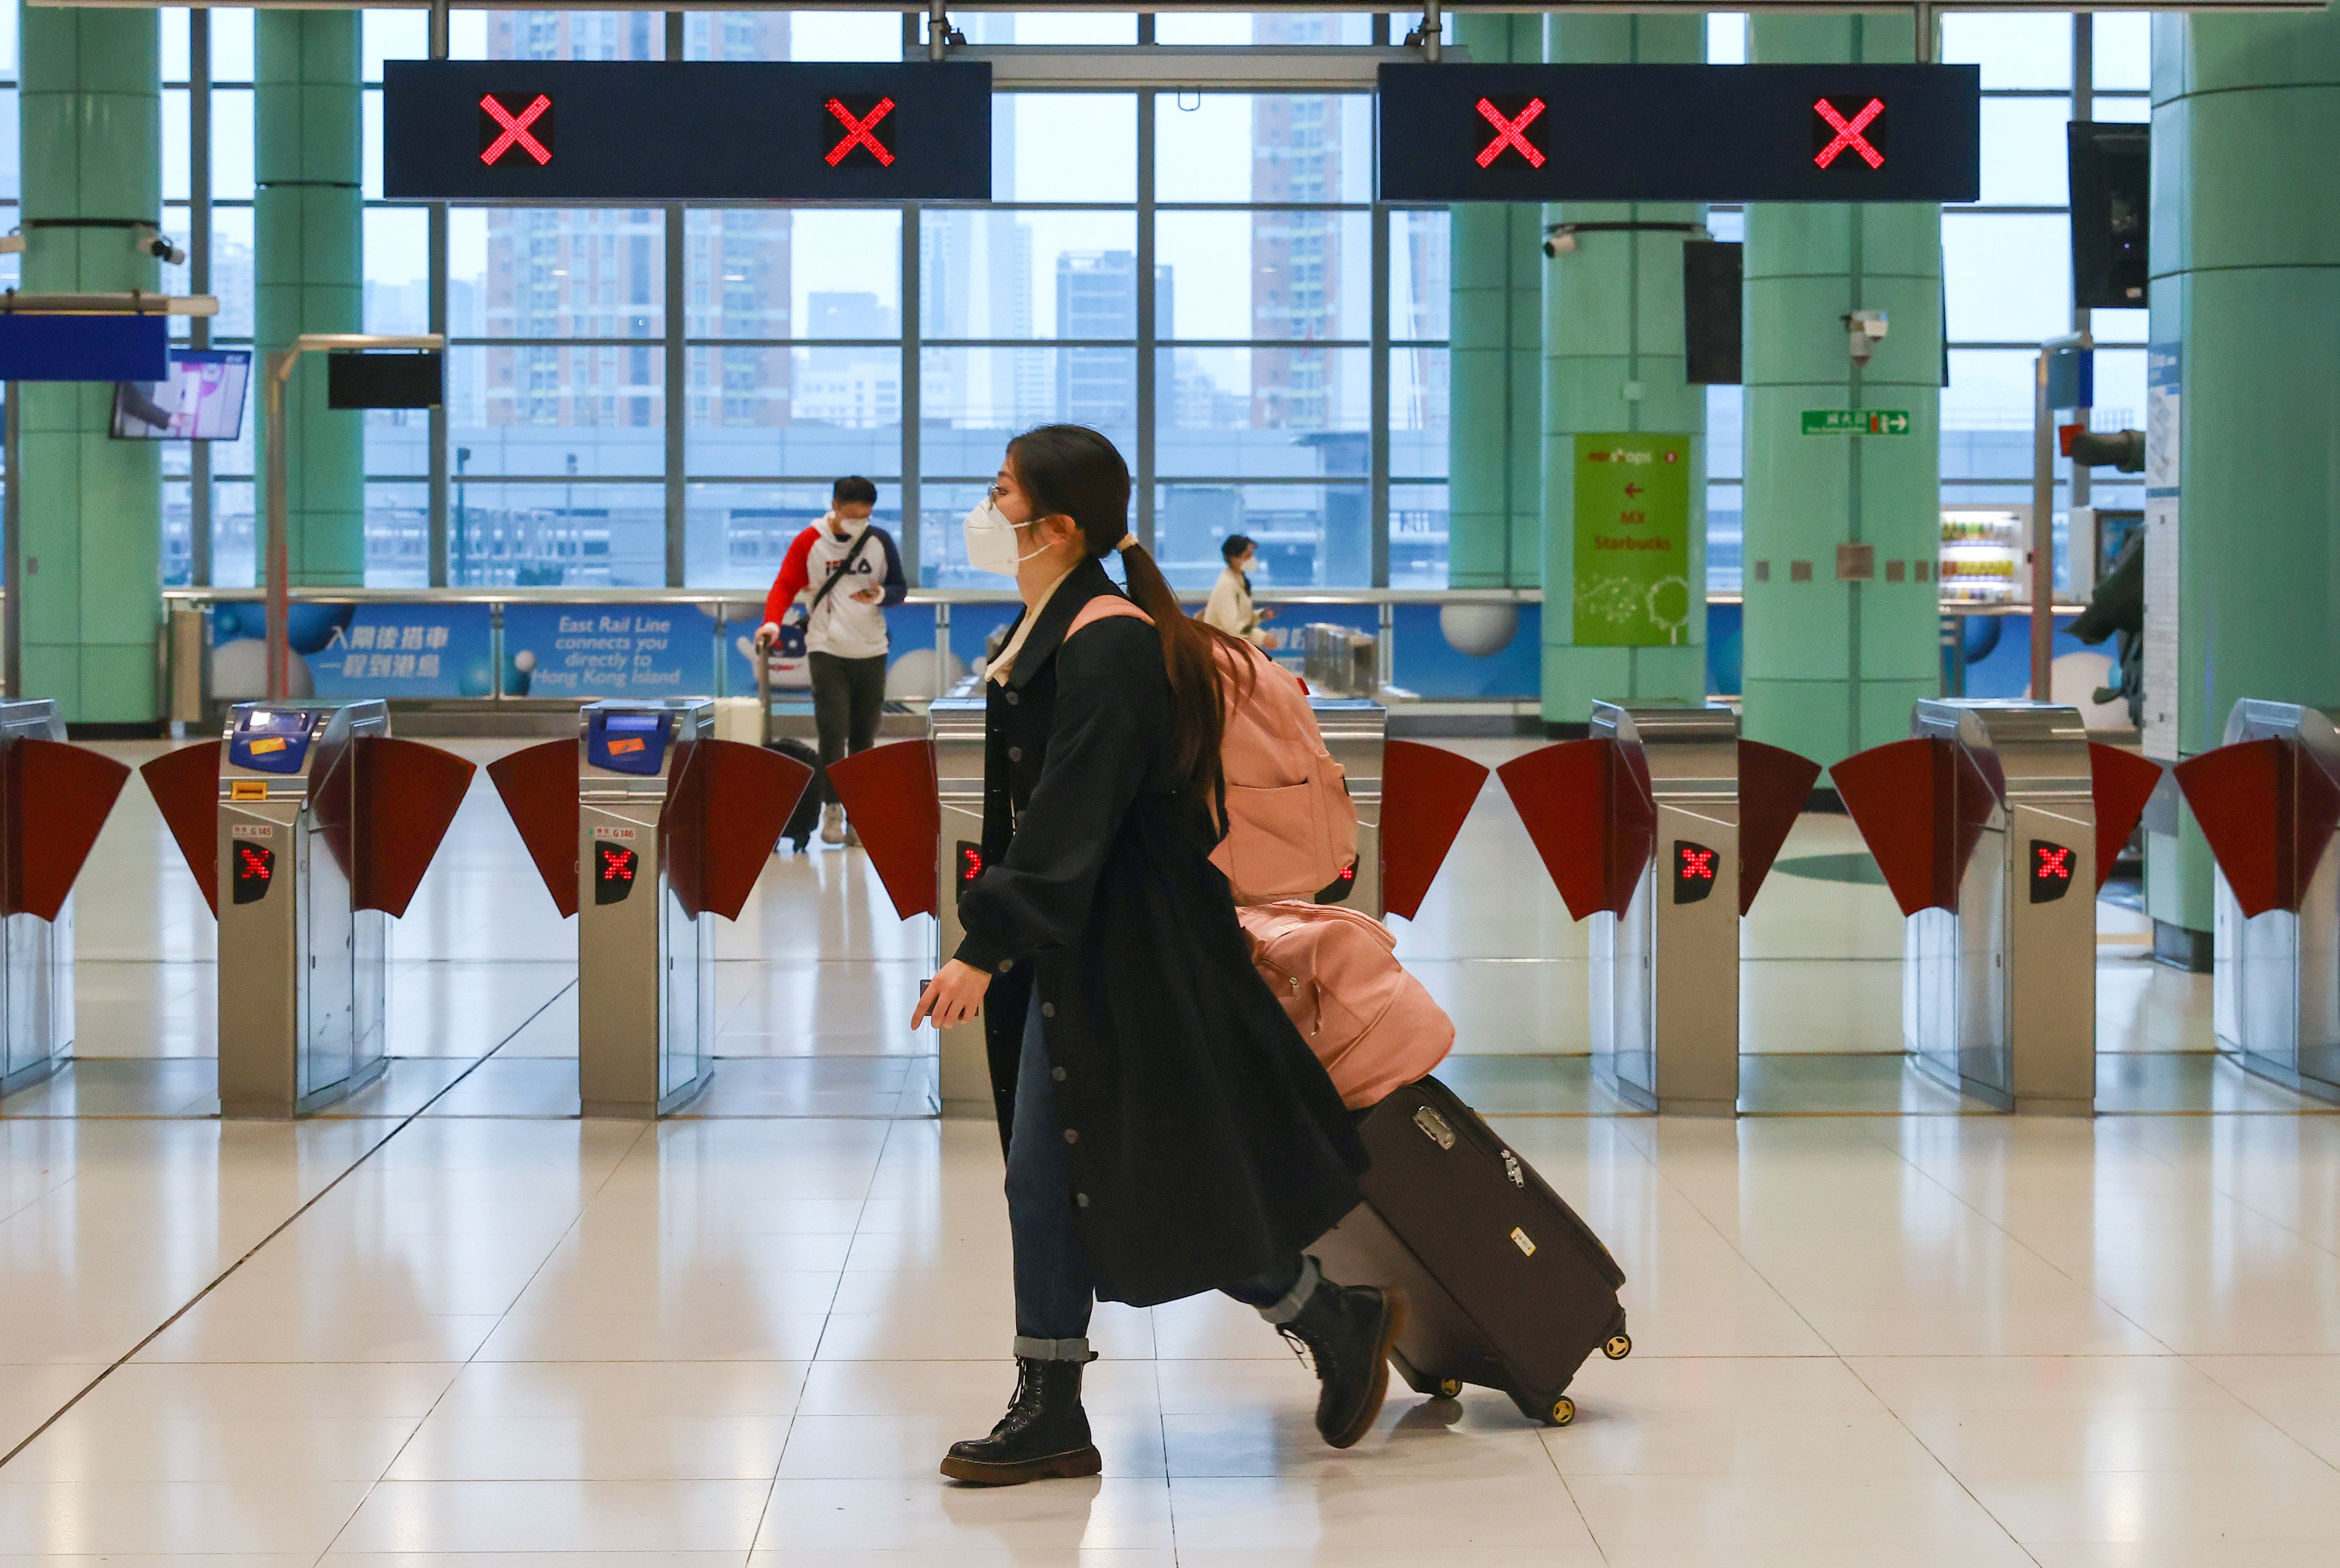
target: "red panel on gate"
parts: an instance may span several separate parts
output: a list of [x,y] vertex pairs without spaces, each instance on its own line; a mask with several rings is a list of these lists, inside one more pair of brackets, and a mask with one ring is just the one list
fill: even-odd
[[5,885],[0,891],[0,914],[29,914],[53,921],[59,913],[130,771],[128,766],[85,748],[27,737],[10,743],[0,778],[0,811],[6,824]]
[[687,913],[711,912],[736,921],[768,860],[788,818],[812,775],[812,769],[795,759],[754,745],[707,738],[687,743],[677,763],[659,827],[665,838],[669,882]]
[[2119,852],[2136,829],[2155,789],[2160,785],[2164,771],[2161,766],[2136,753],[2097,742],[2089,742],[2093,800],[2096,819],[2097,888],[2101,892]]
[[2340,787],[2311,756],[2288,739],[2270,738],[2223,746],[2176,765],[2173,772],[2246,918],[2277,909],[2296,911],[2340,819]]
[[1383,909],[1390,913],[1413,918],[1491,771],[1486,767],[1444,749],[1393,739],[1384,743],[1380,828]]
[[1958,875],[1973,835],[1959,832],[1953,741],[1923,737],[1889,743],[1847,758],[1829,769],[1831,779],[1906,917],[1932,907],[1955,909]]
[[577,844],[580,829],[578,797],[578,741],[566,739],[545,742],[516,751],[488,764],[486,769],[561,916],[565,918],[578,913]]
[[359,842],[353,893],[358,907],[381,910],[395,918],[403,916],[466,794],[477,768],[471,762],[442,749],[383,736],[362,736],[352,742],[356,754],[356,819]]
[[220,741],[181,748],[144,763],[138,770],[213,913],[217,913],[217,850]]
[[1581,920],[1602,909],[1621,915],[1649,857],[1652,828],[1648,804],[1628,776],[1615,742],[1602,737],[1555,743],[1501,765],[1496,770],[1572,917]]
[[1741,916],[1747,913],[1807,800],[1821,771],[1820,765],[1788,749],[1741,739],[1738,744],[1740,826],[1739,906]]
[[920,740],[878,746],[829,764],[826,772],[901,918],[938,912],[937,850],[940,825],[937,776],[931,742]]

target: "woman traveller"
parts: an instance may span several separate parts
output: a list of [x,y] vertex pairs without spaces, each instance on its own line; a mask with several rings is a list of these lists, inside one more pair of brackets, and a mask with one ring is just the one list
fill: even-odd
[[[1126,531],[1130,476],[1112,443],[1086,427],[1055,424],[1011,442],[993,490],[965,522],[969,563],[1015,576],[1026,608],[988,670],[983,872],[958,903],[967,938],[922,995],[914,1017],[948,1027],[982,1010],[1006,1159],[1020,1381],[1009,1410],[987,1437],[955,1444],[941,1465],[946,1477],[996,1485],[1100,1470],[1079,1394],[1094,1299],[1149,1305],[1217,1288],[1244,1301],[1308,1353],[1321,1384],[1316,1425],[1334,1446],[1354,1444],[1377,1414],[1403,1306],[1383,1291],[1334,1284],[1300,1250],[1354,1206],[1364,1153],[1328,1078],[1249,962],[1225,878],[1206,859],[1217,839],[1220,738],[1240,644],[1184,614],[1155,564]],[[1101,563],[1118,550],[1130,593],[1118,590]]]

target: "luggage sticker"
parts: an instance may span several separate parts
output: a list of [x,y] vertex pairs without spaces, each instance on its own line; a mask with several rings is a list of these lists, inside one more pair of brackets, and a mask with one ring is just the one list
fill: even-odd
[[1511,1239],[1524,1255],[1532,1256],[1536,1250],[1536,1245],[1522,1228],[1515,1227],[1510,1232]]

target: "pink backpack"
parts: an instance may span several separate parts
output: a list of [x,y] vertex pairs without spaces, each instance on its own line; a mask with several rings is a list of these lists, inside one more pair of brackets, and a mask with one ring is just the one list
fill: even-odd
[[1324,1066],[1348,1109],[1363,1109],[1433,1070],[1450,1052],[1456,1033],[1451,1019],[1393,956],[1393,938],[1383,924],[1353,909],[1289,900],[1237,909],[1254,965]]
[[[1226,785],[1227,832],[1210,858],[1228,878],[1239,906],[1314,897],[1349,872],[1358,858],[1358,820],[1341,765],[1327,752],[1303,684],[1256,648],[1245,647],[1238,656],[1250,660],[1250,692],[1236,702],[1226,718],[1220,755]],[[1228,670],[1231,686],[1239,672]]]
[[[1239,906],[1312,897],[1331,887],[1355,865],[1358,856],[1358,820],[1341,765],[1327,752],[1302,682],[1256,648],[1246,646],[1226,658],[1250,660],[1250,690],[1235,702],[1226,718],[1220,755],[1226,785],[1227,832],[1209,858],[1227,878]],[[1114,614],[1152,619],[1125,598],[1101,595],[1083,605],[1066,636]],[[1245,672],[1231,668],[1225,671],[1231,690]]]

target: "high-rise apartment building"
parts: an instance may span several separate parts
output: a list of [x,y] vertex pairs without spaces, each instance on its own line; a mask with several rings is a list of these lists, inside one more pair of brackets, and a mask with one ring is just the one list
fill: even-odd
[[[1116,250],[1098,253],[1065,253],[1058,256],[1056,278],[1056,333],[1059,340],[1135,341],[1136,328],[1134,252]],[[1061,350],[1058,358],[1056,418],[1107,430],[1129,427],[1135,418],[1135,355],[1129,348],[1088,347]],[[1173,335],[1175,303],[1171,268],[1157,265],[1155,281],[1157,334],[1165,340]],[[1173,354],[1156,355],[1156,409],[1169,412],[1175,395]]]
[[[1324,212],[1259,211],[1252,214],[1253,329],[1255,339],[1307,343],[1336,338],[1340,256],[1338,214]],[[1253,200],[1257,203],[1325,203],[1337,200],[1341,188],[1341,101],[1326,95],[1264,95],[1253,100]],[[1252,352],[1253,422],[1255,428],[1312,431],[1334,428],[1338,377],[1330,352],[1319,349],[1260,347]],[[1268,15],[1254,17],[1254,40],[1264,45],[1325,45],[1335,41],[1336,18]]]

